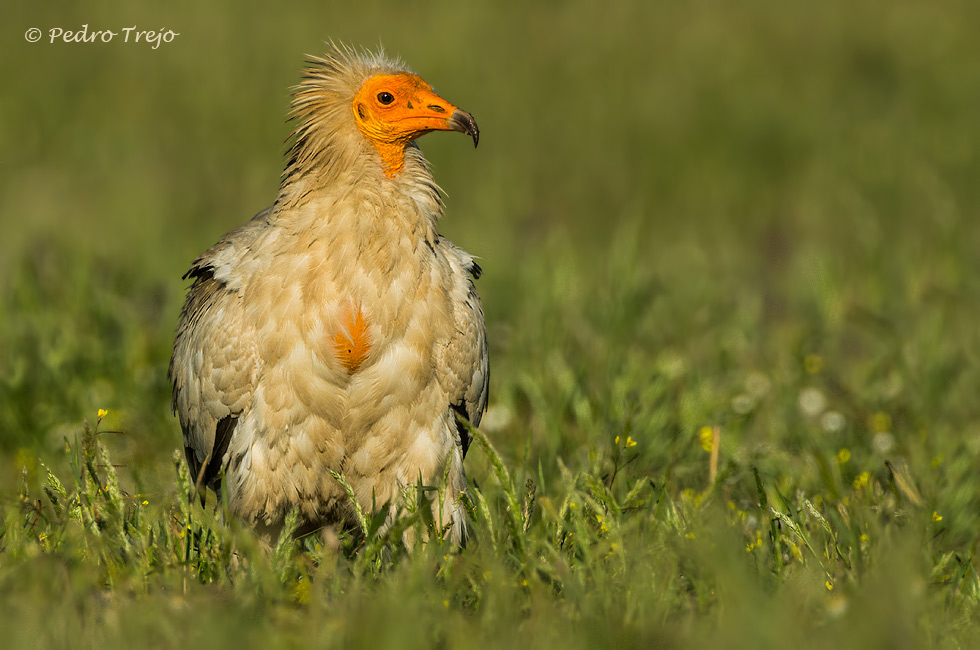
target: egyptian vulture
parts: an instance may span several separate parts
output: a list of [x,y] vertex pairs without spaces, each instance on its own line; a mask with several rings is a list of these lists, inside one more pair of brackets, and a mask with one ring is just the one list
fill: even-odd
[[435,129],[462,132],[478,143],[479,130],[473,117],[436,94],[427,82],[384,54],[335,47],[323,57],[310,58],[301,82],[294,88],[291,116],[297,122],[275,204],[228,234],[193,262],[185,277],[193,280],[180,316],[169,373],[173,386],[172,405],[182,428],[187,462],[198,485],[213,488],[235,512],[269,537],[277,536],[290,509],[298,507],[304,531],[344,522],[355,524],[353,503],[331,471],[345,478],[365,513],[398,499],[402,491],[417,484],[445,486],[444,499],[431,498],[435,521],[457,543],[465,536],[464,512],[458,498],[466,488],[463,464],[470,436],[456,421],[455,412],[477,425],[487,405],[488,354],[482,306],[473,283],[482,271],[471,256],[439,235],[436,227],[445,209],[439,191],[415,139]]

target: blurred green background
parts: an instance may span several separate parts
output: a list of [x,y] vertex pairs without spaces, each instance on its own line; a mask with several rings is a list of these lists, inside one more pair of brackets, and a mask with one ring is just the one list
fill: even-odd
[[[7,8],[0,48],[0,408],[0,487],[14,489],[25,466],[33,478],[38,466],[101,407],[109,410],[114,458],[145,491],[171,490],[170,454],[181,442],[170,411],[166,367],[190,261],[227,231],[272,203],[281,173],[290,86],[297,82],[304,54],[322,54],[327,39],[367,47],[382,44],[480,122],[481,144],[475,152],[465,138],[436,133],[419,141],[448,197],[442,233],[480,258],[492,365],[490,432],[506,460],[546,483],[559,475],[558,460],[575,469],[593,464],[616,434],[640,441],[633,476],[666,476],[673,491],[705,484],[706,466],[697,433],[705,426],[721,426],[721,464],[726,498],[753,493],[751,466],[785,490],[841,498],[863,471],[887,483],[886,458],[906,463],[930,510],[943,516],[943,550],[972,558],[980,522],[980,301],[980,43],[980,4],[968,1],[726,2],[722,0],[535,3],[301,2],[282,5],[220,1],[205,3],[19,3]],[[129,27],[180,32],[170,44],[47,42],[48,28],[81,29]],[[23,38],[30,26],[46,32],[39,44]],[[487,467],[476,457],[469,472],[483,481]]]

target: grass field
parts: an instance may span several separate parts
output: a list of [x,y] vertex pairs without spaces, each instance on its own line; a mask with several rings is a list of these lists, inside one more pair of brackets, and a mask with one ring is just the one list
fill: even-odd
[[[963,0],[817,3],[710,0],[606,3],[298,3],[287,9],[220,0],[207,4],[51,3],[8,7],[0,50],[0,314],[0,629],[5,647],[182,647],[549,648],[644,647],[797,648],[973,648],[980,637],[980,577],[975,556],[980,535],[980,267],[980,5]],[[248,530],[187,499],[179,429],[170,411],[166,368],[185,284],[179,277],[198,253],[273,200],[281,170],[289,92],[306,53],[322,53],[326,38],[370,47],[382,42],[481,124],[479,150],[462,137],[436,133],[420,141],[448,198],[443,233],[481,258],[492,367],[490,410],[468,458],[472,539],[463,552],[436,540],[407,552],[366,514],[365,531],[289,543],[267,553]],[[180,35],[157,48],[138,43],[48,43],[49,28],[77,29],[171,29]],[[429,526],[408,495],[404,526]],[[41,43],[24,40],[29,27],[42,29]]]

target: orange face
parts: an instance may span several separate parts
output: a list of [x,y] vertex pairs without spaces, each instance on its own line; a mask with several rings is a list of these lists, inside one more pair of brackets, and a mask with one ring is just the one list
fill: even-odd
[[376,75],[368,79],[355,96],[352,107],[358,128],[377,147],[385,166],[385,172],[390,178],[402,169],[404,161],[404,146],[418,137],[433,130],[450,130],[463,132],[472,136],[476,145],[479,133],[476,123],[470,114],[457,108],[437,95],[425,81],[416,75],[404,73],[389,75]]

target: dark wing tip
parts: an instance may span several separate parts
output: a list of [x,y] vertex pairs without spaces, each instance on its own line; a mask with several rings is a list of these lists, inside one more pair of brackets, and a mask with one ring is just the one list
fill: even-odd
[[227,415],[217,423],[212,451],[209,455],[208,463],[199,476],[195,477],[199,488],[213,484],[220,487],[220,476],[223,466],[223,459],[227,451],[237,423],[238,415]]

